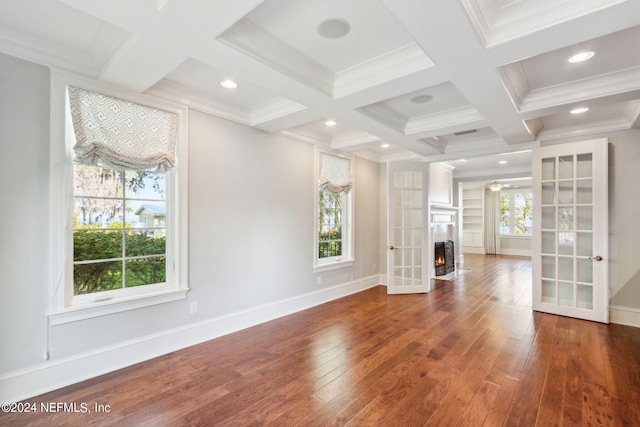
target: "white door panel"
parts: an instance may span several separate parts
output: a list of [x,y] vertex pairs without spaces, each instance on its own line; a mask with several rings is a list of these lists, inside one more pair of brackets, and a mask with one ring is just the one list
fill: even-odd
[[533,310],[607,323],[609,311],[608,304],[608,144],[606,139],[594,140],[535,148],[532,158],[532,169],[534,206],[533,247]]
[[429,170],[428,164],[415,162],[388,162],[388,221],[387,228],[388,232],[387,245],[387,293],[392,294],[417,293],[429,292],[430,288],[429,272],[427,267],[428,253],[428,212],[427,195]]

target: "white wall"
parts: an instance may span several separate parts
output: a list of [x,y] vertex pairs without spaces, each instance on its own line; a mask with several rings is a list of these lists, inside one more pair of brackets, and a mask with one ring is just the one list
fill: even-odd
[[507,255],[524,256],[531,256],[532,243],[532,239],[529,237],[506,237],[502,236],[500,240],[501,246],[501,254]]
[[[361,159],[356,160],[355,219],[355,266],[313,274],[314,242],[313,236],[314,206],[313,146],[194,111],[189,113],[189,291],[187,299],[51,327],[46,326],[47,296],[51,281],[49,266],[49,70],[15,58],[0,55],[0,147],[2,241],[0,307],[0,401],[10,401],[31,396],[326,301],[379,283],[378,269],[379,249],[379,164]],[[198,313],[189,314],[190,301],[198,301]],[[43,362],[43,353],[48,348],[52,358]]]
[[0,211],[0,334],[0,374],[39,363],[45,349],[45,315],[48,289],[49,219],[49,71],[44,67],[0,54],[0,195],[2,207]]

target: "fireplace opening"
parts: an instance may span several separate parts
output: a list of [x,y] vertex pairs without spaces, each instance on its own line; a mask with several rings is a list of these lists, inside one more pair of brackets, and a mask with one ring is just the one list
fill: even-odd
[[448,274],[455,271],[455,266],[454,243],[451,239],[446,241],[435,242],[434,259],[435,275],[440,276]]

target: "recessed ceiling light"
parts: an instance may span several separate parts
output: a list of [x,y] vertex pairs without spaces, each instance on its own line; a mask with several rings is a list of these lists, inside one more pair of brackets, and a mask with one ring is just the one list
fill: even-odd
[[379,146],[382,148],[388,148],[390,145],[391,144],[385,143],[384,143]]
[[415,104],[422,104],[427,103],[433,100],[433,96],[425,94],[426,95],[420,95],[413,97],[410,101]]
[[225,81],[221,81],[220,84],[223,88],[230,89],[234,89],[238,87],[238,84],[235,82],[231,80],[223,80]]
[[330,39],[336,39],[341,38],[347,35],[350,31],[350,26],[349,22],[341,18],[331,18],[324,21],[319,24],[317,30],[320,35],[325,38]]
[[503,160],[499,161],[499,164],[507,164],[507,161],[506,160]]
[[584,51],[586,52],[581,52],[570,57],[568,60],[571,63],[577,63],[585,61],[591,58],[595,55],[595,52],[591,51]]
[[333,120],[327,120],[325,123],[326,126],[336,126],[337,124],[337,122]]
[[586,112],[590,109],[587,107],[579,107],[581,108],[576,108],[570,111],[571,114],[581,114]]

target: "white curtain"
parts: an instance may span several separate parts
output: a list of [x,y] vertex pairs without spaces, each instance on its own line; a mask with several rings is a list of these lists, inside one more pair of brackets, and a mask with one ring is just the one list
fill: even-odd
[[487,254],[501,254],[500,233],[500,191],[485,190],[485,228],[485,250]]
[[175,150],[177,135],[178,118],[176,114],[73,87],[68,87],[70,108],[76,140],[74,148],[74,162],[78,164],[107,167],[118,170],[151,171],[163,173],[171,169],[175,164]]
[[325,153],[319,152],[319,184],[321,189],[336,194],[348,194],[352,187],[351,174],[351,160]]

